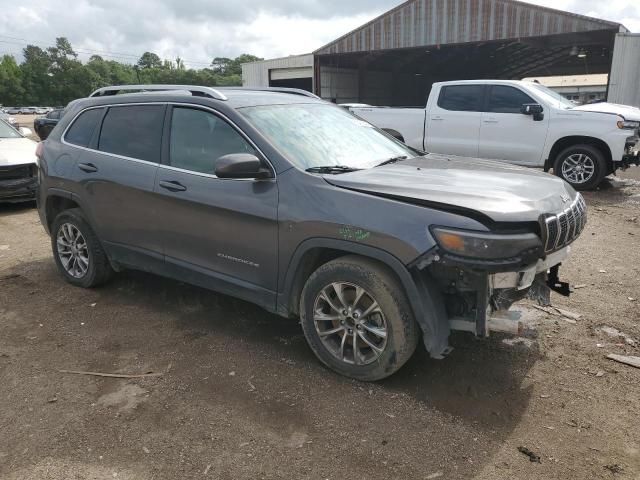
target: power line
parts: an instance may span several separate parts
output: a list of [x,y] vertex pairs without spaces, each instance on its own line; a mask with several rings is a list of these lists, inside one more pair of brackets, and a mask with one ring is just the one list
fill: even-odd
[[[95,55],[131,61],[139,59],[142,55],[131,54],[129,53],[113,52],[100,50],[86,49],[77,49],[73,48],[74,52],[86,55]],[[0,36],[14,41],[6,40],[0,40],[0,43],[19,45],[30,45],[37,46],[41,48],[55,48],[55,45],[37,41],[31,41],[27,39],[0,34]],[[210,66],[210,62],[193,61],[181,58],[181,61],[185,64],[206,66]]]

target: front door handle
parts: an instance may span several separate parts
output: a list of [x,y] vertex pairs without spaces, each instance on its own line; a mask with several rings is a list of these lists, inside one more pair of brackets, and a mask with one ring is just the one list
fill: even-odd
[[482,121],[484,122],[482,123],[491,124],[495,124],[500,122],[496,119],[486,119]]
[[163,188],[172,192],[180,192],[188,190],[186,189],[188,188],[176,181],[159,181],[159,186]]
[[432,120],[435,121],[443,121],[444,119],[443,117],[439,116],[436,116],[432,117]]
[[94,173],[98,171],[98,169],[94,164],[90,163],[80,163],[79,165],[78,163],[78,168],[87,173]]

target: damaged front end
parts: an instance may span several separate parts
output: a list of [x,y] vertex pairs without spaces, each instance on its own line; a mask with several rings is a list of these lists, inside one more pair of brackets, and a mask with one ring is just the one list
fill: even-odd
[[517,311],[509,310],[513,304],[528,297],[543,305],[549,305],[551,291],[567,296],[571,293],[568,284],[560,281],[559,270],[562,263],[568,258],[571,249],[570,245],[580,234],[586,224],[586,205],[579,194],[568,208],[558,214],[541,216],[537,232],[488,233],[460,231],[435,227],[432,232],[438,243],[438,247],[429,252],[413,264],[414,279],[423,292],[428,292],[434,304],[443,304],[444,308],[423,311],[430,312],[427,329],[423,325],[425,345],[433,358],[441,358],[449,351],[448,337],[451,330],[471,332],[480,337],[486,337],[493,331],[525,336],[533,333]]

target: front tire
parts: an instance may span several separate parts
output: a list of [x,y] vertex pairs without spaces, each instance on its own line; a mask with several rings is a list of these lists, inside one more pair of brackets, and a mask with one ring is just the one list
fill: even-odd
[[60,272],[67,282],[79,287],[90,288],[103,284],[112,276],[113,272],[107,256],[98,239],[83,215],[81,209],[75,208],[61,212],[54,220],[51,231],[52,248],[55,262]]
[[554,173],[567,182],[576,190],[590,190],[596,188],[602,181],[607,174],[607,164],[602,152],[593,146],[584,144],[585,145],[576,145],[563,150],[556,158],[554,165]]
[[322,266],[310,276],[303,290],[300,303],[301,322],[305,336],[311,348],[322,363],[341,375],[363,381],[376,381],[392,375],[406,363],[415,351],[421,334],[403,289],[394,275],[374,261],[352,256],[347,256],[332,261]]

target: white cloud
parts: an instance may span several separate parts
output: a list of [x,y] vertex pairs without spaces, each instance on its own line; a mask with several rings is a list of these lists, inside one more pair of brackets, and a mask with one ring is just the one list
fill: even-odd
[[[398,4],[395,0],[237,0],[233,2],[226,0],[62,0],[55,2],[44,2],[40,0],[21,0],[18,6],[9,0],[0,0],[0,53],[12,53],[19,56],[26,41],[43,46],[52,45],[56,36],[66,36],[77,50],[83,51],[81,58],[85,59],[90,55],[89,51],[101,51],[105,57],[132,62],[145,51],[154,51],[164,58],[182,57],[190,66],[202,67],[218,56],[234,57],[244,52],[266,57],[273,57],[310,52],[335,39]],[[620,22],[633,31],[640,32],[640,2],[636,0],[533,0],[531,3]]]

